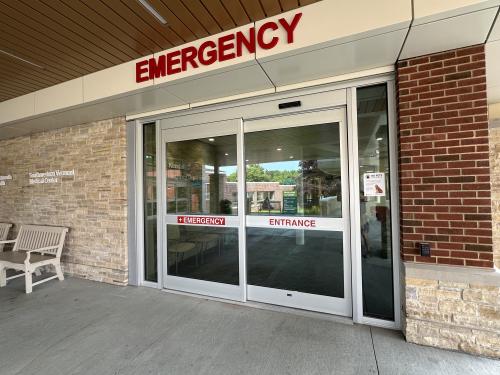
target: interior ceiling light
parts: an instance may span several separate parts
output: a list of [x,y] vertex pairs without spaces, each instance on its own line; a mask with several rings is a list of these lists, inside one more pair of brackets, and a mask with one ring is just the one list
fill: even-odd
[[282,149],[283,148],[279,147],[275,149],[278,151],[282,151]]
[[159,14],[157,10],[146,0],[137,0],[141,5],[155,17],[158,21],[164,25],[168,24],[164,17]]
[[208,141],[213,142],[216,140],[213,138],[209,138]]
[[384,139],[382,137],[378,137],[377,140],[377,141],[381,141]]
[[8,52],[0,49],[0,53],[4,54],[11,57],[24,62],[31,65],[35,66],[41,69],[44,69],[44,67],[30,61],[15,55]]

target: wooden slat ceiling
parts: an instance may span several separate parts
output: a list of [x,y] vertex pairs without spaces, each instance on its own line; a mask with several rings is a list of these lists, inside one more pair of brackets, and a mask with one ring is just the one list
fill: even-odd
[[166,26],[160,22],[136,0],[0,0],[0,102],[153,53],[290,10],[313,3],[320,0],[148,0],[149,4],[167,21]]

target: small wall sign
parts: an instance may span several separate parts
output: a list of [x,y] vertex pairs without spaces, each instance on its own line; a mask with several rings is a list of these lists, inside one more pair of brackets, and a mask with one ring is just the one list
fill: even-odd
[[75,177],[75,170],[68,170],[64,171],[60,170],[54,170],[56,171],[38,172],[29,172],[29,185],[38,184],[53,184],[59,182],[59,178],[66,177]]
[[386,194],[385,177],[385,173],[365,173],[363,178],[364,186],[364,194],[366,197],[375,196],[375,197],[380,196],[385,196]]
[[8,180],[12,180],[12,176],[10,175],[3,175],[5,176],[0,176],[0,186],[6,186],[6,181]]

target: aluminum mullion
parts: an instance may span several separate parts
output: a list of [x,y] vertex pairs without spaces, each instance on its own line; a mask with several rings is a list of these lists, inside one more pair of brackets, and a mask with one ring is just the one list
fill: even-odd
[[350,230],[349,213],[349,207],[350,207],[348,195],[349,187],[349,165],[348,167],[349,158],[347,141],[347,122],[345,109],[343,109],[342,114],[343,118],[339,123],[340,151],[342,195],[342,215],[344,219],[343,242],[343,258],[344,262],[343,266],[344,276],[344,297],[346,306],[348,306],[349,313],[352,317],[352,284],[351,275],[352,269],[350,256],[352,252],[349,239]]
[[237,185],[238,189],[238,214],[240,227],[239,228],[239,279],[241,291],[241,301],[246,302],[247,298],[247,270],[246,247],[246,224],[245,219],[246,211],[246,179],[245,160],[244,137],[244,124],[243,119],[240,119],[237,135],[237,171],[238,181]]
[[159,161],[160,173],[157,174],[160,181],[157,182],[158,195],[161,203],[161,211],[157,209],[157,216],[160,220],[157,231],[161,240],[161,248],[158,249],[158,254],[161,254],[161,258],[158,259],[159,266],[161,261],[161,271],[162,279],[161,288],[167,288],[167,272],[168,268],[166,252],[168,240],[166,230],[166,217],[167,207],[166,194],[165,194],[167,186],[166,175],[166,152],[167,136],[165,131],[161,131],[160,144],[157,146],[161,156]]
[[399,199],[399,182],[398,159],[398,136],[396,116],[396,105],[395,100],[396,96],[395,81],[389,81],[387,87],[389,126],[389,151],[390,169],[391,205],[392,246],[393,266],[393,278],[395,319],[394,324],[396,329],[400,329],[401,325],[401,314],[400,267],[400,254]]
[[353,322],[360,322],[363,315],[361,259],[360,256],[361,252],[360,245],[361,241],[360,226],[359,177],[359,170],[357,122],[357,107],[356,88],[351,88],[348,92],[348,116],[349,120],[348,133],[349,162],[350,198],[351,203],[350,207],[351,233],[351,259],[352,281],[352,290]]

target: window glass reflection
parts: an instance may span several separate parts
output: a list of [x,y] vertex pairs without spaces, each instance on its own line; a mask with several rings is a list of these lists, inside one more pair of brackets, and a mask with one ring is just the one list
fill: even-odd
[[143,126],[143,155],[144,207],[144,273],[145,280],[155,282],[157,281],[157,213],[156,176],[156,128],[155,123],[150,123]]
[[248,133],[245,136],[246,180],[247,214],[337,217],[342,217],[341,188],[341,174],[339,124],[333,123]]
[[236,135],[167,143],[167,214],[204,214],[237,215],[238,211],[237,198],[237,170]]
[[359,88],[357,92],[358,122],[358,148],[359,156],[361,250],[362,255],[363,307],[364,315],[372,317],[390,320],[394,319],[393,272],[391,232],[391,209],[389,175],[390,171],[389,158],[387,92],[387,85],[381,85]]

